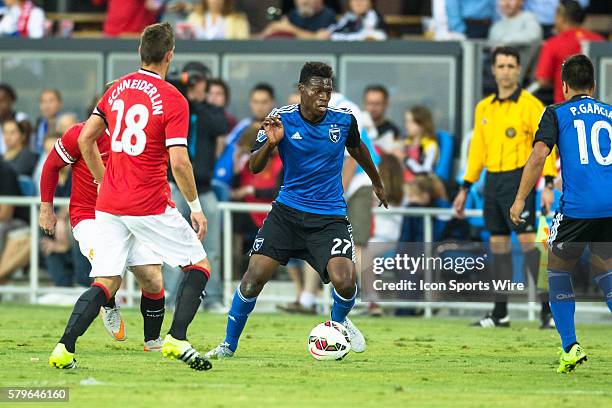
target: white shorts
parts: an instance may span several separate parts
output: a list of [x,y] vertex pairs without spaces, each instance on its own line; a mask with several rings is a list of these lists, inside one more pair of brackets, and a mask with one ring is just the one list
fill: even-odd
[[[73,229],[73,236],[78,243],[81,252],[93,265],[94,256],[96,252],[94,249],[96,240],[99,235],[99,227],[95,219],[88,219],[79,222]],[[152,265],[161,264],[162,260],[160,256],[156,254],[145,246],[136,241],[129,251],[126,266]]]
[[90,276],[92,277],[121,275],[126,265],[131,248],[137,243],[141,244],[158,256],[165,263],[171,266],[185,266],[197,263],[206,258],[206,253],[194,230],[176,209],[168,206],[164,214],[145,216],[119,216],[99,211],[96,211],[96,225],[98,232],[98,236],[95,241],[93,267]]

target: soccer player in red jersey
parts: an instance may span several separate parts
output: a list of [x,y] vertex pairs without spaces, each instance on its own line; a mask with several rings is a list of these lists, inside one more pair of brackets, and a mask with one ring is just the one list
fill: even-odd
[[[205,234],[207,222],[199,202],[191,164],[186,147],[189,122],[189,112],[187,100],[164,78],[174,55],[174,33],[168,23],[150,25],[143,31],[140,40],[141,69],[119,79],[102,97],[94,112],[86,123],[78,139],[82,156],[96,181],[101,184],[96,207],[96,225],[98,230],[91,276],[95,278],[95,284],[78,299],[65,332],[53,353],[60,365],[70,364],[76,340],[89,326],[100,308],[119,288],[122,274],[131,247],[138,241],[160,256],[170,266],[182,266],[185,273],[178,291],[173,322],[161,350],[164,357],[180,359],[196,370],[208,370],[213,366],[193,348],[186,338],[187,328],[198,310],[203,292],[210,275],[210,264],[200,241]],[[171,203],[167,172],[168,158],[177,184],[191,209],[192,228]],[[96,142],[107,127],[111,135],[110,146],[111,150],[106,169],[98,151]]]
[[[91,263],[95,255],[94,244],[97,234],[95,219],[95,206],[98,193],[93,176],[82,159],[78,144],[78,137],[85,123],[80,123],[73,126],[58,140],[46,159],[42,170],[40,186],[41,196],[41,207],[39,224],[44,231],[50,235],[54,233],[56,222],[53,204],[54,195],[57,185],[60,170],[69,164],[72,168],[72,185],[69,212],[73,234],[79,245],[80,251]],[[142,244],[138,244],[133,247],[126,264],[135,275],[142,288],[141,309],[144,320],[144,351],[157,351],[161,349],[162,341],[160,337],[161,326],[163,322],[165,300],[161,270],[161,258]],[[127,339],[125,326],[113,297],[100,310],[104,326],[112,337],[119,341]],[[98,149],[105,164],[110,150],[110,137],[100,137],[97,142]]]

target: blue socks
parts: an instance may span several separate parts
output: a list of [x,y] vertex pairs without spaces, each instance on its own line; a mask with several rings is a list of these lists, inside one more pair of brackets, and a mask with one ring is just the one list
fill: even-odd
[[604,300],[612,313],[612,270],[605,273],[595,276],[594,279],[597,284],[602,290],[604,294]]
[[233,298],[231,308],[228,314],[228,317],[225,342],[229,344],[229,350],[236,351],[239,339],[247,321],[249,315],[253,310],[255,306],[257,298],[245,298],[240,291],[240,287],[238,287]]
[[576,338],[574,321],[575,305],[575,298],[570,273],[558,270],[548,269],[549,281],[549,291],[550,305],[557,330],[561,338],[563,349],[567,352],[572,345],[577,342]]
[[331,314],[332,320],[341,324],[343,323],[346,317],[355,304],[357,294],[357,290],[355,287],[355,293],[350,299],[346,299],[340,296],[334,288],[332,292],[333,304]]

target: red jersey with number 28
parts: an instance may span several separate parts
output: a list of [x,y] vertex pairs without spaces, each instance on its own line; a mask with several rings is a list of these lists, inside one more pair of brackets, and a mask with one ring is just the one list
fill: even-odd
[[172,146],[186,146],[189,123],[189,110],[187,101],[174,86],[163,80],[158,74],[141,69],[117,80],[115,84],[105,92],[94,112],[105,120],[111,136],[111,151],[98,198],[96,210],[118,215],[141,216],[162,214],[168,205],[172,205],[167,177],[168,148]]
[[[97,196],[97,186],[94,182],[94,178],[87,166],[81,155],[78,143],[78,137],[84,126],[84,123],[79,123],[69,128],[66,132],[55,144],[55,151],[64,162],[72,166],[72,183],[69,212],[71,226],[74,228],[80,221],[88,219],[95,219],[95,207]],[[110,138],[106,133],[97,140],[97,144],[103,163],[107,163],[108,156],[110,148]]]

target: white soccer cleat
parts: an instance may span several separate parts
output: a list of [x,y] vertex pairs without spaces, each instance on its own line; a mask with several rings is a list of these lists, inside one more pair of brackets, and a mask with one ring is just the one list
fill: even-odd
[[120,307],[116,306],[113,308],[102,306],[100,309],[100,316],[104,324],[105,328],[111,337],[117,341],[125,341],[127,337],[125,326],[118,308]]
[[342,324],[346,328],[349,333],[351,344],[351,350],[358,353],[363,353],[366,349],[366,342],[364,337],[360,330],[353,324],[351,320],[347,317]]
[[224,342],[219,345],[213,349],[207,352],[204,356],[209,359],[219,359],[230,358],[234,356],[234,352],[229,348],[229,343]]
[[163,339],[159,336],[157,339],[146,341],[144,343],[144,352],[160,352],[164,343]]

